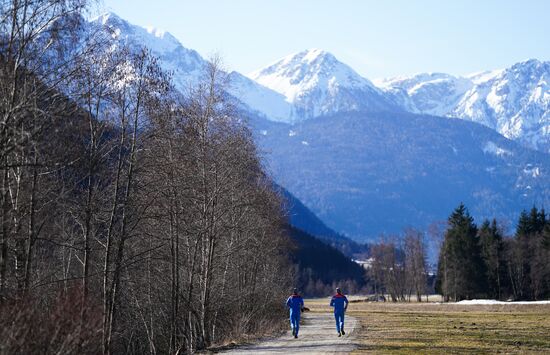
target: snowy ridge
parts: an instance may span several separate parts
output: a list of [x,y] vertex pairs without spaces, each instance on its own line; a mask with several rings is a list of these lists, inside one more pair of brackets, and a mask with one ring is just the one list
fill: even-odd
[[335,56],[325,51],[318,49],[311,49],[287,56],[266,67],[251,73],[248,76],[257,82],[283,95],[295,108],[295,114],[288,122],[294,122],[335,112],[369,110],[373,111],[397,109],[396,105],[367,79],[362,77],[347,65],[337,60]]
[[173,51],[181,45],[178,40],[169,33],[151,26],[144,28],[133,25],[111,12],[102,15],[92,20],[91,23],[97,25],[101,25],[110,28],[112,31],[114,38],[120,41],[130,42],[137,45],[146,47],[157,54],[165,54]]
[[543,62],[532,59],[514,65],[505,69],[477,73],[463,77],[457,77],[447,74],[427,73],[406,77],[400,77],[375,81],[379,87],[394,98],[406,110],[411,112],[461,118],[479,123],[494,129],[506,137],[520,142],[529,147],[550,153],[550,62]]
[[169,33],[152,27],[145,28],[131,24],[113,13],[106,13],[91,21],[91,26],[102,26],[108,28],[111,32],[114,39],[118,42],[129,46],[136,49],[145,47],[149,49],[153,55],[158,57],[163,68],[169,72],[173,73],[174,83],[179,90],[186,90],[189,86],[194,84],[198,81],[202,74],[206,63],[202,57],[195,51],[183,47],[179,41]]
[[312,49],[290,55],[264,68],[249,74],[250,77],[263,85],[272,89],[284,95],[289,102],[294,102],[304,95],[305,92],[313,90],[319,87],[326,90],[333,89],[337,86],[355,88],[363,88],[367,87],[372,90],[376,90],[370,81],[361,77],[352,69],[346,65],[340,62],[331,54],[319,49]]
[[410,77],[401,77],[390,79],[376,81],[379,86],[387,92],[396,96],[398,101],[407,111],[417,113],[425,113],[440,116],[446,115],[459,101],[462,95],[468,91],[473,85],[469,79],[455,77],[451,75],[442,73],[423,73]]
[[[116,41],[137,48],[147,47],[154,55],[160,59],[160,64],[166,71],[171,72],[176,89],[185,92],[192,86],[197,84],[204,74],[207,63],[196,51],[186,48],[170,33],[150,26],[145,28],[131,24],[113,13],[106,13],[91,21],[91,26],[103,26],[108,28]],[[247,109],[270,119],[286,121],[292,114],[292,109],[283,96],[259,84],[236,72],[229,73],[231,85],[228,89],[229,93],[236,97]]]

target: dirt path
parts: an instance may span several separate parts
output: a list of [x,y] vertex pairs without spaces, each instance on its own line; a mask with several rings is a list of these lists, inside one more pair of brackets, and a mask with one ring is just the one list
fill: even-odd
[[285,354],[299,353],[318,354],[325,354],[348,353],[355,349],[357,346],[355,342],[358,329],[357,323],[355,317],[346,317],[345,324],[346,335],[339,337],[336,332],[334,318],[332,313],[305,313],[301,324],[299,338],[295,340],[292,336],[290,330],[284,335],[280,337],[271,339],[267,339],[256,344],[248,345],[236,348],[225,353],[236,354],[272,354],[276,353]]

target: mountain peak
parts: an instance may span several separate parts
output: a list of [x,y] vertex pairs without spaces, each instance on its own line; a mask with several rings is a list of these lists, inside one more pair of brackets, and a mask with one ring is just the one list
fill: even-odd
[[290,77],[295,81],[299,80],[302,81],[308,74],[313,75],[317,73],[324,76],[331,76],[336,69],[345,67],[346,71],[353,72],[354,76],[359,77],[351,68],[337,60],[335,56],[328,52],[317,48],[313,48],[288,55],[271,64],[266,67],[254,72],[249,75],[252,79],[262,76],[275,74],[278,76]]
[[334,55],[324,50],[316,48],[305,50],[288,56],[285,58],[294,59],[299,59],[303,62],[310,64],[320,61],[337,61]]
[[89,21],[96,25],[106,27],[112,30],[115,38],[140,46],[144,46],[152,50],[157,55],[161,55],[165,53],[171,52],[178,48],[182,47],[181,43],[170,33],[151,26],[143,27],[132,24],[123,19],[113,12],[107,12]]
[[530,58],[525,60],[524,60],[517,63],[513,66],[526,65],[533,65],[537,66],[543,63],[543,62],[538,59],[534,58]]
[[[250,78],[267,87],[284,95],[288,102],[295,103],[301,100],[311,102],[307,97],[312,95],[317,98],[335,96],[339,90],[351,88],[361,90],[377,91],[369,80],[362,77],[349,66],[337,60],[335,56],[326,51],[314,48],[289,55],[264,68],[249,74]],[[324,105],[319,100],[318,104]]]
[[115,23],[126,23],[128,22],[124,20],[115,13],[110,11],[108,11],[90,20],[91,23],[94,23],[104,25],[109,25]]
[[382,111],[395,109],[394,103],[389,101],[368,79],[362,77],[349,66],[341,62],[329,52],[314,48],[289,55],[264,68],[250,74],[249,77],[259,83],[283,95],[287,101],[295,106],[297,115],[292,121],[302,120],[335,112],[350,111]]

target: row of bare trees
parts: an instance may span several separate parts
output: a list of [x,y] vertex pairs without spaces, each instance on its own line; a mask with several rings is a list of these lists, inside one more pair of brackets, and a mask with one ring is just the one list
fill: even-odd
[[392,301],[410,301],[411,296],[415,296],[417,301],[421,303],[421,296],[427,294],[428,288],[427,251],[423,233],[413,229],[406,229],[402,236],[391,238],[371,246],[371,262],[369,266],[368,273],[372,290],[377,296],[388,294]]
[[84,0],[2,0],[0,14],[0,200],[1,208],[0,273],[0,351],[4,353],[190,353],[244,334],[268,330],[278,325],[284,313],[280,299],[293,280],[284,250],[288,242],[284,235],[280,200],[263,170],[251,134],[223,89],[227,79],[216,59],[205,69],[203,81],[183,94],[173,91],[169,77],[146,49],[138,50],[115,43],[105,29],[92,32],[83,25],[82,14],[89,4]]

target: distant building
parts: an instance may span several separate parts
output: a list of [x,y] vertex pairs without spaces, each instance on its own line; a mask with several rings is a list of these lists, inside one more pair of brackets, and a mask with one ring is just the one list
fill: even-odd
[[352,261],[358,264],[363,267],[363,268],[367,270],[371,268],[374,260],[373,258],[370,258],[366,260],[358,260],[352,259]]

